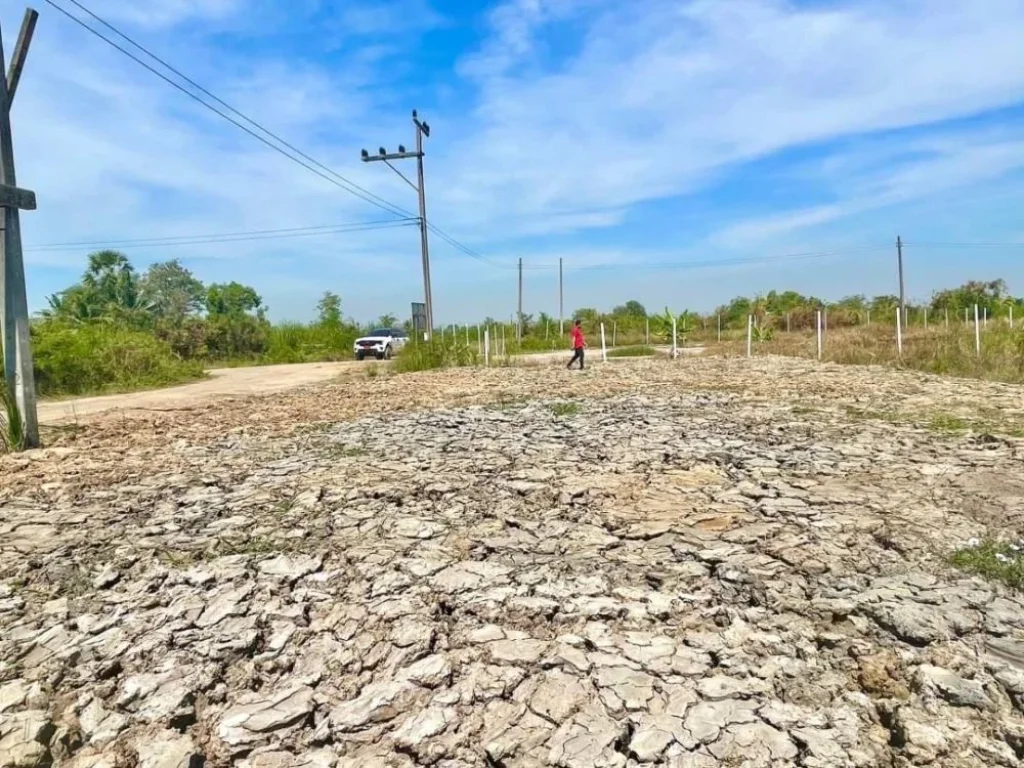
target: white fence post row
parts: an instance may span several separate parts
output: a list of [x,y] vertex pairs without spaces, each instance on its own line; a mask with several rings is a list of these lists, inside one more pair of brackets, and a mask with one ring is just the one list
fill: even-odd
[[607,361],[607,352],[605,331],[605,327],[603,321],[600,325],[601,340],[602,352],[602,361],[605,362]]
[[822,311],[818,310],[816,313],[816,329],[817,351],[817,359],[820,361],[822,357]]
[[485,329],[484,333],[483,344],[483,351],[485,362],[485,366],[489,367],[490,345],[490,329]]
[[752,341],[753,319],[753,315],[748,315],[746,349],[746,355],[749,359],[752,355]]
[[903,344],[902,313],[898,307],[896,310],[896,335],[898,355],[902,357]]
[[672,324],[672,349],[671,354],[672,358],[676,357],[678,353],[677,346],[677,326],[676,319],[673,315]]
[[975,335],[976,348],[976,352],[979,356],[981,351],[980,334],[981,329],[979,319],[979,308],[976,303],[974,307]]

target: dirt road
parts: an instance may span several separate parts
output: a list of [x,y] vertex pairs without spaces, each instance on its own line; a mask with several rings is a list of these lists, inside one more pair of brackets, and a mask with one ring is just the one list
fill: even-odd
[[[373,363],[346,361],[347,362],[295,364],[217,369],[211,370],[207,379],[189,384],[169,388],[129,393],[41,402],[39,406],[39,421],[43,424],[54,424],[70,422],[108,411],[149,411],[174,410],[209,403],[215,399],[273,393],[327,381],[347,371],[357,373]],[[549,353],[537,353],[515,357],[518,362],[533,365],[545,365],[568,361],[568,352],[560,351]],[[590,362],[600,360],[600,350],[590,352]],[[681,350],[687,354],[699,354],[703,348]],[[668,349],[657,348],[666,354]]]
[[44,424],[70,421],[109,410],[170,410],[195,404],[200,401],[207,402],[216,398],[270,393],[322,382],[337,376],[347,368],[364,365],[356,362],[339,362],[265,366],[211,370],[209,378],[194,383],[170,388],[131,393],[43,402],[39,404],[39,421]]

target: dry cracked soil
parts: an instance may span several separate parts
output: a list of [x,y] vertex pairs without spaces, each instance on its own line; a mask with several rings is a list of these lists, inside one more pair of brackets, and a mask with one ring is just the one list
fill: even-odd
[[[1024,500],[1020,439],[1022,389],[872,368],[845,368],[784,359],[710,359],[611,363],[580,374],[554,366],[353,378],[284,394],[246,398],[130,417],[115,414],[51,434],[51,447],[0,461],[0,765],[120,768],[436,766],[440,768],[803,766],[1018,766],[1024,757],[1024,602],[1018,593],[949,568],[947,554],[974,535],[1020,533]],[[953,415],[972,428],[958,434],[935,430]]]

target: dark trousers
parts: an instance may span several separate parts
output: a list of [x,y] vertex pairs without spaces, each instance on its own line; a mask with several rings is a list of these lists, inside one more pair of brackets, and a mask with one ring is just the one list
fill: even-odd
[[584,348],[576,348],[574,351],[574,355],[568,364],[566,368],[571,368],[574,363],[578,360],[579,362],[579,366],[581,370],[584,368]]

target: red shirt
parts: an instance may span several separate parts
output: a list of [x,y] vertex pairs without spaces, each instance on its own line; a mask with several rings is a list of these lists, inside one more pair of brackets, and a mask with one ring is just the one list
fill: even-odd
[[571,331],[571,335],[573,340],[573,345],[574,349],[580,349],[585,346],[584,337],[581,328],[577,326],[574,326]]

